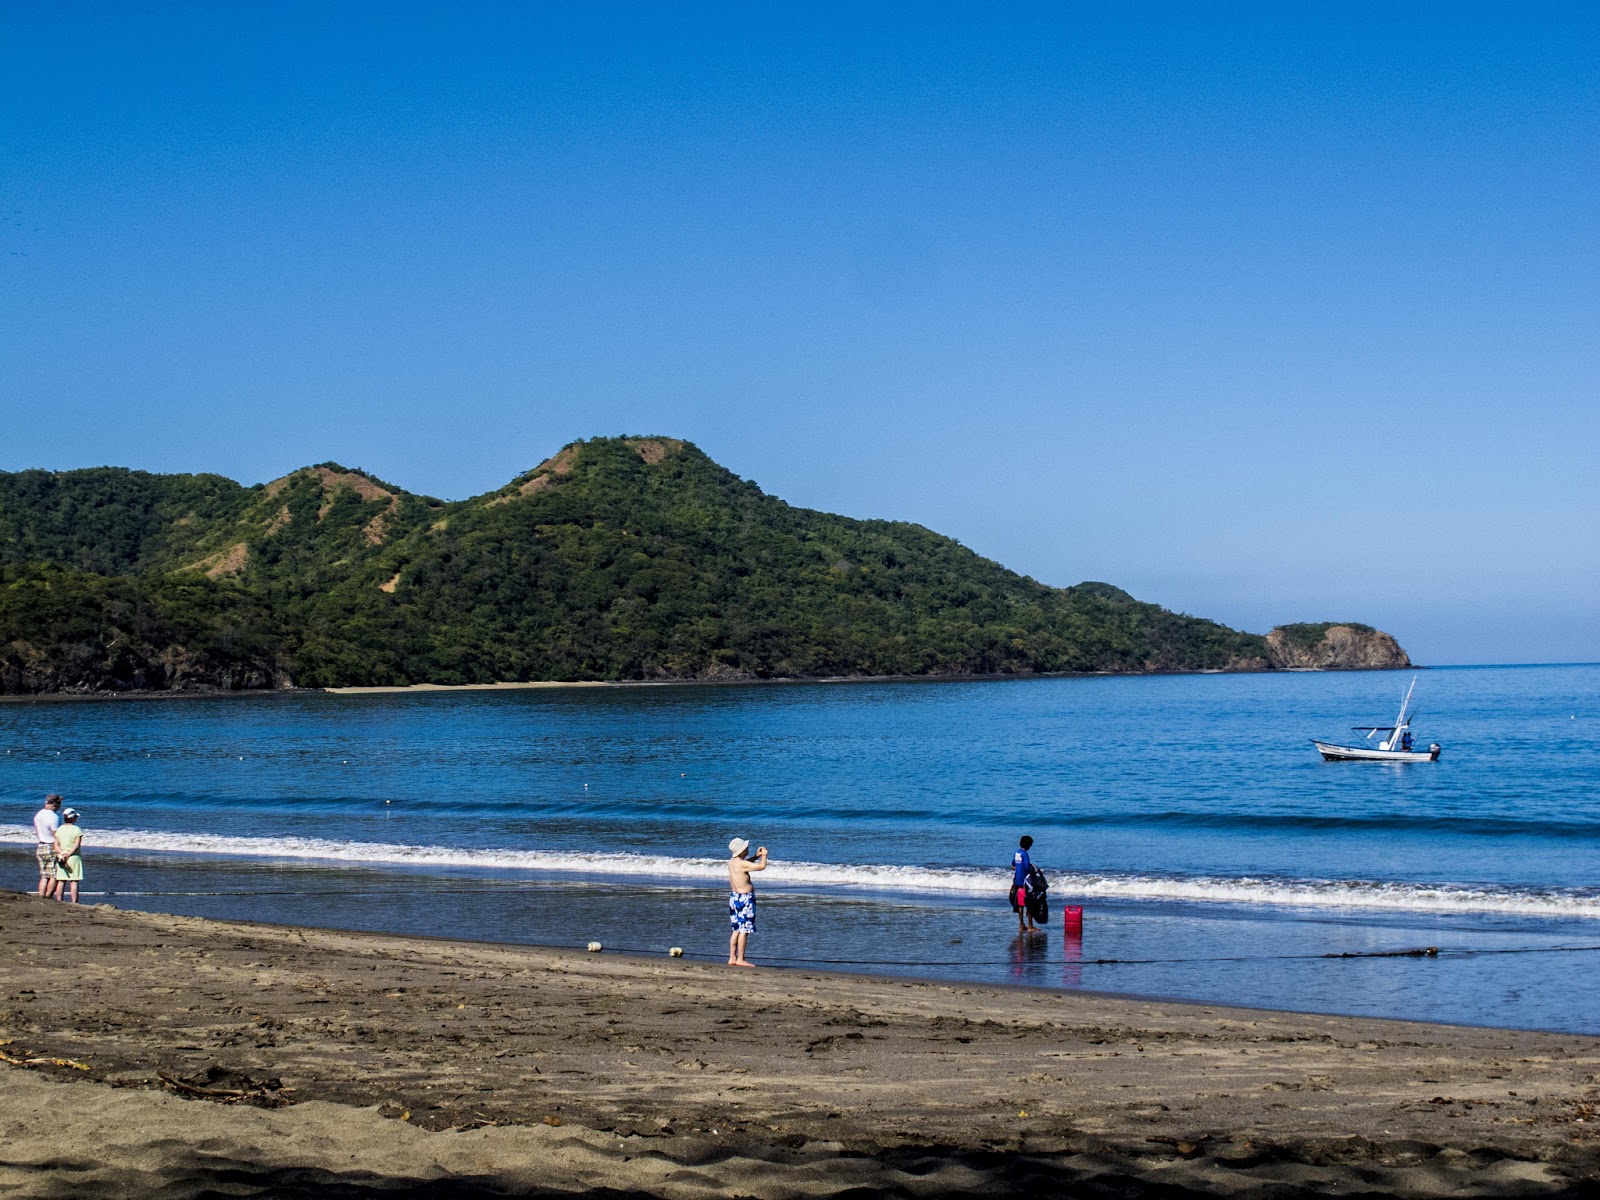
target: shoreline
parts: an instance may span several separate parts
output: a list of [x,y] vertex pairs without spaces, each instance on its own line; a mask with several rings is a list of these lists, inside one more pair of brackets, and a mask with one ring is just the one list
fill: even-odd
[[[259,865],[285,863],[310,869],[403,872],[407,878],[451,879],[453,871],[468,871],[494,885],[505,883],[507,872],[531,875],[517,883],[581,880],[597,875],[620,886],[709,887],[720,882],[725,860],[714,855],[670,858],[634,850],[608,852],[606,861],[535,862],[507,860],[564,853],[503,847],[475,849],[399,842],[327,841],[316,851],[303,844],[291,850],[265,837],[194,835],[182,845],[141,843],[126,837],[171,837],[167,832],[107,827],[96,831],[96,851],[114,856],[171,856],[179,862],[203,861],[224,868],[237,863]],[[1583,922],[1600,936],[1600,912],[1483,905],[1468,910],[1454,905],[1377,902],[1332,890],[1339,885],[1371,886],[1368,880],[1280,878],[1278,893],[1250,897],[1235,890],[1218,893],[1173,890],[1186,880],[1168,875],[1145,877],[1110,871],[1085,871],[1087,878],[1102,886],[1087,886],[1069,869],[1059,869],[1053,886],[1058,894],[1088,904],[1220,905],[1248,912],[1271,909],[1310,914],[1350,910],[1362,916],[1423,920],[1466,915]],[[911,902],[967,901],[992,895],[994,871],[979,878],[978,867],[922,868],[947,873],[945,881],[917,883],[838,874],[859,868],[859,864],[773,859],[773,866],[803,872],[770,880],[765,885],[801,894],[846,895]],[[35,843],[28,825],[0,823],[0,848],[20,855]],[[1419,883],[1410,885],[1434,897],[1464,891],[1480,899],[1493,885]],[[385,853],[353,858],[352,851],[410,851],[438,850],[436,858],[410,853]],[[1245,880],[1206,879],[1199,882],[1239,883]],[[1137,885],[1151,882],[1166,886],[1141,890]],[[1508,884],[1503,896],[1519,894]],[[1104,884],[1131,883],[1119,890]],[[84,895],[115,894],[89,890]]]
[[1045,679],[1147,678],[1185,676],[1330,674],[1429,670],[1434,668],[1412,664],[1402,667],[1272,667],[1252,669],[1207,669],[1140,671],[1040,672],[1025,674],[982,674],[715,678],[693,679],[532,681],[505,681],[465,684],[358,685],[335,687],[280,687],[253,689],[204,688],[86,692],[70,691],[0,694],[0,703],[232,698],[319,695],[424,694],[461,692],[591,688],[649,688],[830,685],[904,683],[1012,682]]
[[[1036,996],[1072,997],[1138,1006],[1147,1005],[1237,1015],[1242,1019],[1265,1014],[1294,1021],[1371,1021],[1397,1026],[1556,1038],[1593,1039],[1600,1054],[1600,1035],[1553,1029],[1287,1008],[1266,1008],[1225,1000],[1195,1000],[1183,996],[1020,981],[990,981],[959,978],[938,979],[821,965],[809,960],[759,956],[764,960],[754,964],[765,976],[795,974],[842,983],[846,988],[860,983],[869,987],[896,988],[909,984],[953,990]],[[603,949],[591,952],[570,944],[511,942],[446,934],[380,931],[333,925],[281,924],[272,921],[190,916],[145,909],[122,909],[110,901],[84,901],[79,908],[98,908],[248,930],[289,931],[297,935],[316,933],[345,938],[428,943],[437,947],[519,952],[573,958],[580,962],[597,962],[602,959],[642,966],[648,972],[665,959],[662,951],[636,948],[618,949],[601,943]],[[719,956],[688,952],[672,961],[677,966],[716,968],[723,965]],[[0,889],[0,897],[12,894],[10,889]]]
[[[210,920],[49,902],[0,891],[0,1121],[12,1136],[0,1183],[28,1196],[159,1193],[179,1200],[245,1177],[289,1195],[395,1195],[402,1187],[449,1186],[453,1196],[603,1188],[686,1200],[720,1193],[802,1198],[866,1187],[888,1197],[953,1193],[1220,1196],[1270,1189],[1276,1198],[1353,1190],[1399,1196],[1583,1194],[1600,1176],[1600,1038],[1377,1019],[1309,1016],[1206,1004],[785,969],[740,972],[702,962]],[[61,1171],[54,1138],[74,1145],[74,1167]]]
[[[1085,912],[1082,927],[1064,929],[1060,913],[1040,938],[1017,939],[1011,914],[993,902],[993,886],[914,892],[839,882],[767,881],[762,959],[776,967],[1007,987],[1012,985],[1260,1007],[1300,1012],[1600,1035],[1596,1012],[1583,999],[1600,938],[1595,917],[1514,917],[1240,900],[1237,896],[1078,895],[1071,878],[1055,878]],[[485,939],[551,949],[602,942],[608,951],[663,955],[674,945],[699,962],[726,955],[724,865],[716,859],[679,860],[679,871],[630,869],[603,875],[583,863],[489,865],[467,858],[452,866],[394,860],[251,858],[235,848],[166,844],[111,845],[102,831],[84,901],[137,910],[222,920],[459,940]],[[33,868],[29,829],[1,827],[0,863],[14,886]]]

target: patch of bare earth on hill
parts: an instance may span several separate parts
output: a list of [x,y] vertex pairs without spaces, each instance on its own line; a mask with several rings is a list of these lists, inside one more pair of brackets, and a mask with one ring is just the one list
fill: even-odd
[[535,495],[555,485],[556,477],[571,475],[580,449],[575,445],[565,448],[536,466],[517,487],[515,492],[498,496],[486,502],[485,507],[504,505],[517,499]]
[[248,564],[249,554],[247,544],[240,542],[222,551],[217,552],[190,565],[190,569],[199,570],[212,579],[218,579],[238,574]]
[[536,476],[518,486],[518,493],[522,496],[529,496],[545,490],[553,486],[554,476],[550,474]]
[[[774,970],[739,972],[701,962],[275,927],[66,906],[0,893],[0,1107],[0,1195],[164,1195],[494,1195],[591,1191],[678,1198],[968,1195],[1198,1198],[1226,1196],[1590,1196],[1600,1181],[1600,1131],[1594,1128],[1600,1048],[1596,1038],[1206,1007],[1100,996]],[[59,987],[62,960],[74,963],[70,996]]]
[[[354,491],[363,501],[388,500],[392,502],[397,499],[394,494],[361,474],[353,472],[338,472],[326,467],[312,468],[313,473],[317,476],[325,493],[330,493],[342,487],[347,487]],[[319,515],[326,515],[325,506]]]
[[[505,505],[517,499],[539,494],[555,486],[559,477],[569,475],[573,471],[580,449],[576,444],[565,448],[540,464],[516,487],[516,491],[498,496],[485,502],[485,507]],[[670,454],[681,451],[685,443],[677,439],[630,439],[625,443],[636,452],[644,462],[650,465],[658,464]]]
[[390,509],[375,515],[363,528],[363,536],[368,545],[381,545],[387,537],[389,520],[392,515],[394,505],[392,503]]
[[333,496],[340,489],[349,488],[364,502],[387,500],[388,506],[372,518],[363,528],[363,535],[369,545],[380,545],[387,537],[388,525],[399,503],[399,497],[361,474],[353,472],[339,472],[326,467],[318,467],[310,469],[318,479],[324,496],[318,511],[318,522],[322,521],[332,508]]
[[396,572],[392,577],[378,585],[378,589],[382,592],[387,593],[393,593],[396,589],[401,578],[402,572]]
[[539,464],[534,470],[535,474],[543,473],[559,475],[566,475],[571,473],[574,468],[579,452],[579,446],[573,445],[564,448],[556,454]]
[[627,443],[647,465],[655,465],[661,462],[671,453],[676,453],[682,450],[685,443],[678,439],[630,439]]

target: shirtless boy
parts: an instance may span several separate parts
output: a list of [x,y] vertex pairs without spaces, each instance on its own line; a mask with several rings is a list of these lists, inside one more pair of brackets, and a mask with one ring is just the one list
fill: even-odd
[[729,966],[754,967],[745,959],[746,939],[755,929],[755,895],[751,873],[767,869],[767,848],[758,846],[753,862],[749,857],[749,842],[740,836],[730,840],[729,880],[730,888],[729,908],[730,926]]

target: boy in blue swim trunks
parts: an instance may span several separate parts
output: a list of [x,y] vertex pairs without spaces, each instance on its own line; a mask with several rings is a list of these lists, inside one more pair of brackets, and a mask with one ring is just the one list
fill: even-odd
[[755,898],[752,873],[767,868],[767,848],[758,847],[754,861],[749,858],[749,841],[737,836],[729,844],[730,855],[729,870],[730,895],[729,902],[730,936],[729,965],[753,967],[745,958],[746,940],[755,929]]

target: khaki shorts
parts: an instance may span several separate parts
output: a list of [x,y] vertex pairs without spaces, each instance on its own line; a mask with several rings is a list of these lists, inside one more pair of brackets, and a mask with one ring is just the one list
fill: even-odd
[[41,843],[36,846],[36,857],[41,877],[53,878],[57,864],[53,844],[49,843]]

